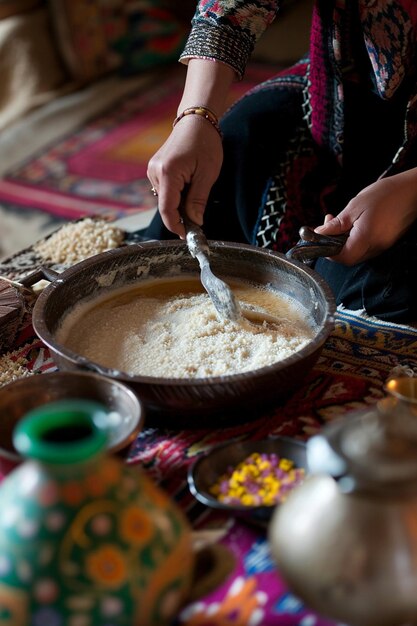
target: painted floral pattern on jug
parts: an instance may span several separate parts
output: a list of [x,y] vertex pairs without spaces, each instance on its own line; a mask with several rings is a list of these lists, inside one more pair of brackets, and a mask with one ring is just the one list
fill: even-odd
[[148,626],[166,624],[179,608],[189,587],[192,562],[191,539],[188,525],[179,509],[139,468],[125,465],[117,458],[100,454],[79,462],[58,464],[29,459],[7,477],[0,488],[0,626]]

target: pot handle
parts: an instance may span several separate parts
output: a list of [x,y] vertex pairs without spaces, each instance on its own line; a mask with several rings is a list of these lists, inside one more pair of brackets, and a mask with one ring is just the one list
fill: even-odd
[[43,266],[40,266],[37,270],[20,279],[17,284],[26,288],[30,287],[41,280],[48,280],[52,282],[58,278],[60,274],[54,270]]
[[336,255],[340,252],[347,239],[348,235],[346,234],[330,236],[318,234],[311,228],[307,226],[302,226],[299,231],[300,239],[295,246],[286,253],[286,257],[290,259],[300,261],[308,265],[312,265],[313,261],[319,257]]

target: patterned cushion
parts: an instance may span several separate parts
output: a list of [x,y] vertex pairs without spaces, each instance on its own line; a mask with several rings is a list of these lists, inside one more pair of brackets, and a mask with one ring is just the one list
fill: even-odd
[[44,4],[44,0],[0,0],[0,19],[5,19],[5,18],[14,16],[25,12]]
[[140,3],[129,0],[113,0],[109,2],[105,0],[50,0],[51,11],[58,45],[66,66],[75,79],[87,82],[105,74],[116,68],[121,68],[122,72],[130,74],[166,61],[176,59],[184,42],[186,27],[172,12],[164,7],[163,0],[145,0]]

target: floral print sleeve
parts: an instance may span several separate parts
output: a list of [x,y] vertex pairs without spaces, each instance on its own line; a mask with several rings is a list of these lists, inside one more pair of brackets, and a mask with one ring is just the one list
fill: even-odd
[[232,66],[240,78],[243,74],[245,67],[256,42],[267,27],[274,20],[279,8],[280,0],[200,0],[195,14],[192,21],[192,29],[180,60],[184,62],[191,58],[200,57],[214,59]]

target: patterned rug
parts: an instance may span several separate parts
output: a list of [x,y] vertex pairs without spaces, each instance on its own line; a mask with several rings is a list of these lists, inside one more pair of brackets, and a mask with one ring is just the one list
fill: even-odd
[[[127,462],[141,465],[180,505],[197,530],[222,529],[215,545],[223,547],[232,564],[226,580],[218,571],[218,585],[185,607],[175,624],[185,626],[309,626],[337,626],[304,605],[288,588],[277,570],[270,553],[267,538],[263,531],[250,527],[237,519],[232,520],[209,511],[194,500],[187,487],[186,476],[188,467],[196,457],[214,445],[227,440],[261,439],[270,435],[284,435],[305,439],[319,431],[322,425],[334,418],[372,404],[384,396],[383,386],[388,376],[395,370],[417,374],[417,329],[386,324],[346,311],[338,311],[336,327],[326,344],[318,363],[298,390],[283,407],[266,414],[260,419],[233,427],[213,431],[208,425],[206,429],[179,432],[155,429],[149,424],[130,448]],[[56,367],[46,347],[35,337],[29,323],[21,332],[14,350],[0,357],[0,370],[11,361],[17,366],[16,373],[20,376],[56,371]],[[227,617],[232,611],[236,617],[229,622]]]
[[[270,435],[283,435],[306,440],[333,419],[374,404],[385,395],[384,388],[387,378],[398,373],[410,376],[417,376],[417,328],[385,323],[357,312],[338,310],[334,330],[329,337],[317,363],[286,403],[251,421],[228,427],[213,429],[208,422],[205,429],[176,431],[156,428],[150,419],[127,453],[126,462],[140,465],[179,503],[197,531],[215,530],[220,533],[214,545],[224,550],[231,560],[231,566],[227,576],[219,579],[218,584],[187,605],[175,624],[186,626],[257,626],[330,626],[334,624],[313,612],[289,591],[273,563],[264,531],[210,511],[195,501],[187,486],[187,469],[196,458],[217,443],[231,440],[262,439]],[[16,378],[56,371],[56,366],[47,348],[34,334],[29,314],[23,321],[12,347],[0,354],[0,386]],[[45,261],[31,249],[1,264],[0,273],[14,280]],[[52,265],[59,272],[67,265]],[[127,234],[124,244],[132,243]]]
[[[148,86],[127,97],[68,136],[59,138],[56,142],[7,173],[0,181],[0,199],[9,209],[20,210],[27,208],[40,210],[61,218],[74,219],[88,215],[106,215],[113,219],[136,212],[154,209],[155,203],[146,174],[147,161],[169,135],[182,90],[185,73],[184,67],[177,64],[168,70],[159,71],[152,86]],[[278,71],[276,67],[266,64],[251,64],[243,81],[234,84],[230,98],[229,105],[252,87]]]

